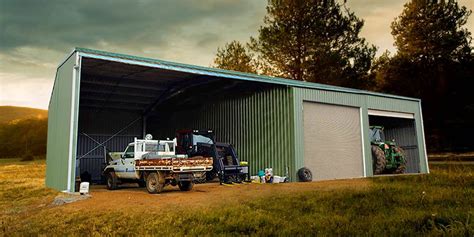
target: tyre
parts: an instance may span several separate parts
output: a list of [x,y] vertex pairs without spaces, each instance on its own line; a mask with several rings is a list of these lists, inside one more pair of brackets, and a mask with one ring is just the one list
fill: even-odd
[[394,152],[398,153],[403,157],[405,162],[398,167],[397,168],[394,172],[396,174],[401,174],[405,173],[406,169],[406,157],[405,153],[403,149],[399,147],[395,147],[394,150]]
[[194,185],[192,181],[181,181],[177,183],[179,184],[178,185],[181,191],[188,191],[192,190],[193,186]]
[[114,171],[111,171],[107,173],[107,179],[106,181],[107,189],[112,190],[118,189],[117,188],[118,179]]
[[401,174],[405,173],[406,169],[406,165],[405,164],[401,164],[394,172],[396,174]]
[[382,174],[385,169],[386,165],[386,160],[384,151],[379,147],[376,145],[372,145],[372,149],[371,147],[372,153],[373,163],[374,175]]
[[312,181],[312,173],[308,168],[304,167],[302,168],[300,168],[297,173],[298,177],[301,182],[308,182]]
[[146,178],[146,186],[147,190],[150,194],[154,194],[159,193],[163,190],[165,181],[164,176],[161,172],[152,172],[154,173],[149,173]]

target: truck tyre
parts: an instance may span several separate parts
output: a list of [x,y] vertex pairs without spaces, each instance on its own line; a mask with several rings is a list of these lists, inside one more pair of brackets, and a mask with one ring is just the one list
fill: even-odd
[[308,168],[304,167],[302,168],[300,168],[297,173],[298,177],[301,182],[308,182],[312,181],[312,173]]
[[163,190],[164,186],[164,180],[165,182],[164,175],[160,172],[157,173],[155,172],[148,174],[146,180],[146,186],[147,190],[150,194],[154,194],[159,193]]
[[111,171],[107,173],[107,179],[106,181],[107,187],[109,190],[113,190],[117,189],[117,187],[118,179],[114,171]]
[[372,151],[373,165],[374,171],[374,175],[382,174],[385,169],[386,165],[386,160],[384,151],[378,146],[373,144],[371,149]]
[[188,191],[192,190],[193,186],[194,185],[192,181],[181,181],[177,183],[179,184],[178,185],[181,191]]
[[403,149],[399,147],[395,147],[394,150],[395,152],[400,154],[404,159],[405,162],[398,167],[397,168],[394,172],[396,174],[401,174],[405,173],[406,169],[406,158],[405,153]]

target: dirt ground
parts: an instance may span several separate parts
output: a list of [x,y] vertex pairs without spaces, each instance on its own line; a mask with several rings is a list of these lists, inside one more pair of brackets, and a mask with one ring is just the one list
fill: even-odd
[[231,205],[247,200],[259,197],[266,197],[270,198],[275,195],[314,190],[322,190],[349,189],[353,188],[358,189],[370,187],[371,182],[366,179],[350,179],[346,180],[327,181],[304,183],[257,184],[259,183],[227,185],[221,185],[217,183],[195,184],[193,190],[186,192],[180,191],[178,187],[166,186],[165,190],[159,194],[149,194],[146,189],[133,185],[124,186],[117,190],[109,191],[102,185],[93,185],[90,190],[91,198],[84,200],[64,205],[63,209],[78,210],[86,210],[90,211],[96,209],[115,209],[119,206],[123,207],[124,204],[130,208],[137,209],[143,208],[150,209],[160,209],[170,207],[194,208],[207,207],[218,204]]
[[462,164],[444,164],[433,167],[431,175],[411,175],[395,176],[300,183],[220,185],[216,183],[198,184],[189,192],[180,191],[177,187],[167,186],[162,193],[153,195],[135,185],[122,186],[119,190],[110,191],[101,185],[93,185],[90,190],[91,198],[65,204],[60,201],[81,199],[44,187],[44,177],[46,165],[44,161],[23,162],[15,160],[4,161],[0,158],[0,236],[28,236],[32,235],[61,236],[75,235],[102,236],[131,235],[192,236],[215,235],[302,236],[319,234],[325,236],[369,235],[378,236],[405,236],[432,235],[471,236],[474,231],[472,227],[474,187],[473,171],[474,165]]

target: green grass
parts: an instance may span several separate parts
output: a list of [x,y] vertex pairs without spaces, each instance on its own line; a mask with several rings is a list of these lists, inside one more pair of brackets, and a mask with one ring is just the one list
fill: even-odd
[[[241,202],[239,205],[218,204],[204,208],[167,207],[160,210],[135,207],[124,209],[118,208],[111,210],[86,210],[78,211],[60,207],[36,207],[49,204],[56,193],[41,186],[34,188],[35,182],[25,184],[26,180],[7,183],[1,178],[2,200],[6,200],[25,208],[1,215],[3,224],[0,228],[7,235],[35,235],[39,233],[46,235],[159,235],[227,235],[233,236],[246,235],[269,236],[279,235],[288,236],[310,235],[391,236],[416,236],[420,235],[437,236],[474,236],[474,165],[450,165],[432,166],[432,173],[428,175],[412,175],[393,177],[379,177],[369,179],[371,185],[364,188],[330,189],[326,190],[300,191],[289,193],[274,193],[270,195],[256,195],[254,199]],[[32,166],[34,176],[40,176],[43,169],[33,162],[27,166]],[[0,206],[3,210],[10,208],[7,203],[2,202]],[[29,187],[26,193],[21,192]]]

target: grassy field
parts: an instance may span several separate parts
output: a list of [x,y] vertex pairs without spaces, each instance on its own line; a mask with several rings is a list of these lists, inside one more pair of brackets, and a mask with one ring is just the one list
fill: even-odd
[[474,236],[474,165],[441,164],[432,166],[431,175],[410,175],[399,177],[386,177],[322,182],[277,184],[253,184],[227,187],[216,184],[196,185],[192,192],[180,192],[173,188],[160,195],[148,195],[144,189],[130,188],[112,192],[98,188],[92,190],[92,198],[90,199],[60,206],[50,204],[59,193],[44,187],[45,161],[24,162],[0,160],[0,235],[111,235],[225,235],[334,235],[395,236],[432,235]]

